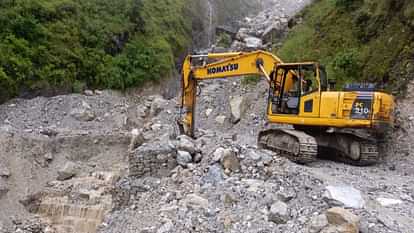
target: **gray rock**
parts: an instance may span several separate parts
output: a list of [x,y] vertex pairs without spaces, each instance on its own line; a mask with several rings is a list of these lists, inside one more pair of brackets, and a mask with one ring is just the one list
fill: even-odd
[[243,113],[245,112],[246,107],[245,102],[245,98],[244,100],[243,96],[234,96],[236,97],[232,97],[230,101],[230,105],[232,117],[232,123],[236,124],[237,123],[239,122],[241,118]]
[[87,103],[84,101],[82,101],[82,106],[77,108],[72,109],[72,110],[70,113],[71,116],[76,119],[80,121],[91,121],[95,119],[95,113],[91,110],[91,106]]
[[221,161],[221,160],[223,157],[225,153],[225,149],[221,147],[217,148],[213,153],[213,157],[212,160],[213,162],[217,162]]
[[262,157],[261,154],[260,154],[253,150],[250,150],[248,153],[249,158],[253,160],[254,161],[260,161]]
[[398,205],[404,203],[401,200],[388,198],[377,198],[376,200],[380,205],[385,207],[388,206],[394,205]]
[[155,96],[151,104],[150,113],[150,115],[154,117],[158,115],[160,112],[164,110],[167,105],[168,107],[168,101],[164,99],[164,98],[160,96]]
[[65,164],[63,167],[59,169],[58,174],[57,180],[62,181],[70,179],[76,175],[78,171],[78,167],[75,163],[68,161],[70,162],[65,163]]
[[84,93],[84,95],[89,96],[93,96],[94,94],[95,93],[91,90],[85,90]]
[[323,229],[329,224],[326,215],[322,214],[317,216],[316,216],[311,219],[309,226],[309,233],[318,233]]
[[278,191],[277,195],[278,199],[284,202],[288,202],[296,197],[296,191],[292,188],[285,188]]
[[142,131],[141,131],[137,129],[133,129],[131,132],[131,139],[129,147],[129,151],[131,152],[140,146],[145,142],[145,139],[143,134]]
[[207,109],[205,113],[207,117],[209,117],[213,111],[213,109]]
[[342,232],[359,233],[359,228],[360,218],[349,211],[345,209],[337,207],[333,207],[335,208],[328,209],[326,212],[326,216],[330,225],[341,226],[340,229],[344,230],[339,232]]
[[224,168],[229,170],[235,172],[240,170],[240,162],[236,155],[236,153],[230,149],[225,149],[221,160],[221,163]]
[[287,204],[283,203],[285,202],[278,201],[272,205],[269,212],[268,217],[269,221],[271,221],[277,224],[285,224],[289,219],[289,210]]
[[185,135],[180,135],[178,138],[177,149],[180,150],[189,152],[190,154],[194,154],[198,151],[196,147],[196,145],[193,140],[189,137]]
[[256,48],[260,48],[262,47],[262,43],[263,43],[261,39],[260,38],[252,37],[246,37],[248,38],[244,38],[244,42],[246,43],[246,47],[249,48],[255,49]]
[[3,177],[8,178],[11,174],[8,168],[2,163],[0,163],[0,177]]
[[342,205],[346,207],[353,208],[362,208],[365,206],[365,202],[362,196],[360,191],[350,186],[326,186],[326,191],[324,195],[324,199],[329,203],[332,205]]
[[203,182],[205,183],[216,184],[223,181],[224,179],[224,174],[223,170],[221,166],[217,164],[213,164],[215,165],[210,166],[207,173],[203,178]]
[[192,157],[190,153],[186,151],[178,151],[177,156],[177,163],[182,166],[185,167],[187,167],[188,164],[192,162]]
[[226,116],[217,116],[215,120],[216,122],[222,125],[224,124],[226,120]]
[[174,227],[174,225],[171,220],[169,220],[165,222],[157,231],[157,233],[168,233],[172,232],[172,231]]
[[209,201],[206,199],[202,197],[195,194],[188,194],[184,200],[183,200],[186,206],[195,209],[200,209],[200,208],[204,209],[208,209]]
[[50,152],[49,152],[44,155],[44,159],[49,162],[53,160],[54,158],[53,154]]

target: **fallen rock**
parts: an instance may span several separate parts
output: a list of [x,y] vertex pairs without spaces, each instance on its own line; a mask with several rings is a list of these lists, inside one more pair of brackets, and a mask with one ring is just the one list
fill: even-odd
[[217,116],[215,120],[216,122],[222,125],[225,123],[226,117],[227,116]]
[[246,37],[248,38],[244,38],[244,42],[246,43],[246,47],[248,48],[257,49],[255,48],[260,48],[262,47],[262,43],[263,43],[261,39],[254,37]]
[[365,206],[365,202],[362,196],[360,191],[350,186],[326,186],[326,191],[324,195],[324,198],[329,204],[334,205],[342,205],[346,207],[353,208],[362,208]]
[[327,218],[326,215],[322,214],[317,216],[316,216],[311,219],[309,226],[309,233],[318,233],[327,226],[328,226],[329,223]]
[[235,124],[239,122],[245,109],[246,108],[245,103],[243,96],[235,96],[237,97],[232,97],[230,101],[230,105],[232,117],[232,123]]
[[385,207],[388,206],[394,205],[398,205],[403,203],[402,201],[397,199],[383,198],[377,198],[376,200],[380,205]]
[[213,111],[213,109],[207,109],[205,113],[207,117],[210,116]]
[[190,153],[186,151],[178,151],[177,156],[177,163],[182,166],[185,167],[187,167],[188,164],[192,162],[192,157]]
[[155,96],[151,104],[150,111],[150,115],[153,117],[157,116],[161,111],[163,111],[168,104],[168,101],[164,99],[164,98],[160,96]]
[[197,151],[196,145],[195,144],[193,140],[189,137],[185,135],[180,135],[178,138],[178,140],[177,149],[180,150],[188,152],[191,154],[195,154]]
[[143,134],[142,131],[141,131],[137,129],[133,129],[131,132],[131,139],[129,147],[129,151],[131,152],[133,151],[140,146],[145,142],[145,139]]
[[338,232],[349,233],[358,233],[359,231],[359,226],[360,218],[349,211],[345,209],[337,207],[333,207],[335,208],[328,209],[326,212],[326,216],[330,225],[339,226],[341,231]]
[[49,162],[53,160],[54,158],[53,154],[50,152],[49,152],[44,155],[44,159]]
[[59,168],[57,180],[62,181],[70,179],[75,176],[76,176],[78,168],[76,164],[72,162],[67,162],[60,170]]
[[0,177],[3,177],[8,178],[11,174],[8,168],[2,163],[0,163]]
[[277,201],[276,203],[272,204],[269,212],[268,217],[269,221],[271,221],[277,224],[285,224],[289,219],[289,212],[287,204],[283,203],[285,202]]
[[216,149],[213,153],[213,159],[212,157],[213,162],[220,162],[224,155],[226,153],[224,148],[220,147]]
[[221,160],[221,163],[224,168],[229,170],[235,172],[240,170],[240,162],[235,153],[235,152],[230,149],[225,149]]
[[87,103],[88,102],[82,101],[82,106],[77,108],[72,109],[72,110],[70,113],[71,116],[76,119],[80,121],[91,121],[95,119],[95,113],[91,110],[91,106]]
[[224,180],[224,174],[223,170],[221,166],[217,164],[214,164],[208,168],[208,172],[207,173],[203,178],[203,182],[205,183],[216,184]]
[[89,96],[93,96],[94,94],[95,93],[91,90],[85,90],[84,93],[84,95]]
[[185,205],[194,209],[198,209],[200,208],[204,209],[208,209],[209,201],[206,199],[195,194],[188,194],[184,200]]

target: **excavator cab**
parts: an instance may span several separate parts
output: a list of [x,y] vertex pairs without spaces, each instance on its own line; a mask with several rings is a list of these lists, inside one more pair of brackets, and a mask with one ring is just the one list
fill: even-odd
[[284,64],[277,64],[274,71],[271,75],[271,83],[269,91],[269,98],[268,105],[270,110],[270,114],[281,114],[298,115],[301,113],[309,116],[310,115],[318,116],[318,100],[320,97],[320,93],[327,90],[327,79],[325,70],[316,63],[286,63]]

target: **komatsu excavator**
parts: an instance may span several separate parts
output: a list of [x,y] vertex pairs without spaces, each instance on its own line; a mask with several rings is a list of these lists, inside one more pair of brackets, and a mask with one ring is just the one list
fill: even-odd
[[197,83],[204,80],[237,77],[248,75],[259,75],[265,78],[269,84],[267,110],[267,117],[268,123],[286,124],[293,125],[293,129],[268,129],[259,133],[258,138],[258,143],[260,147],[276,151],[295,162],[305,164],[316,160],[318,153],[329,151],[329,154],[337,154],[351,164],[363,166],[370,165],[377,162],[379,156],[377,137],[369,137],[355,133],[353,129],[364,129],[379,135],[386,129],[393,126],[394,97],[367,85],[349,85],[342,91],[331,91],[330,89],[333,83],[329,82],[324,68],[316,62],[288,63],[283,63],[281,59],[271,53],[263,51],[256,51],[252,52],[220,53],[202,55],[188,55],[183,63],[182,74],[182,102],[180,123],[182,132],[194,138],[195,113],[197,93]]

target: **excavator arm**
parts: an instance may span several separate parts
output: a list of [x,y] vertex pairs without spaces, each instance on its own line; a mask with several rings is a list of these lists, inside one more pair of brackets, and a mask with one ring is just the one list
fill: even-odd
[[[282,63],[281,59],[270,53],[262,51],[254,51],[256,52],[244,53],[220,53],[204,55],[188,55],[184,61],[182,72],[182,95],[181,118],[179,122],[182,132],[192,137],[194,136],[194,127],[195,115],[197,82],[203,80],[224,78],[237,77],[245,75],[263,75],[270,84],[273,79],[269,76],[277,64]],[[194,59],[200,59],[217,60],[211,63],[199,65],[193,65]]]

